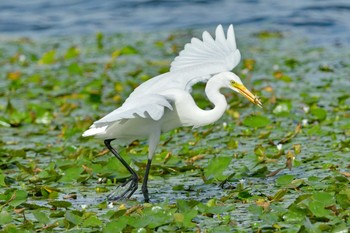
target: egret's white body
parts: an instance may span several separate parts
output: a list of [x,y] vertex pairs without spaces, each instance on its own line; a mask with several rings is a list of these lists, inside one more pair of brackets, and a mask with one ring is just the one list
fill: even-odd
[[[238,76],[230,72],[239,62],[241,57],[239,50],[237,48],[232,24],[228,29],[226,38],[221,24],[216,28],[216,36],[214,40],[207,31],[203,32],[203,42],[195,37],[184,48],[171,64],[170,72],[157,76],[145,82],[135,89],[125,101],[123,105],[94,123],[88,130],[84,132],[82,136],[93,136],[104,139],[107,147],[121,160],[121,156],[109,145],[110,141],[116,139],[120,141],[130,142],[136,139],[148,139],[149,150],[146,174],[148,176],[149,167],[156,148],[159,142],[160,134],[181,126],[188,126],[197,127],[210,124],[218,120],[225,112],[227,105],[226,99],[220,92],[220,88],[229,88],[242,94],[255,104],[261,106],[260,101],[245,88]],[[201,81],[208,81],[204,92],[215,107],[210,110],[199,109],[190,93],[192,85]],[[138,186],[134,181],[128,191],[121,195],[131,196]],[[147,178],[145,176],[143,191],[146,201],[148,201]],[[134,176],[133,171],[125,162],[121,161]]]

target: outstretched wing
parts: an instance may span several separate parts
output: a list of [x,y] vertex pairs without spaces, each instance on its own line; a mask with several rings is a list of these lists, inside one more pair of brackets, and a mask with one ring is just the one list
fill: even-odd
[[216,74],[227,71],[231,71],[240,61],[241,57],[240,53],[236,45],[234,30],[232,25],[229,26],[226,37],[223,28],[220,24],[216,29],[215,40],[207,31],[203,32],[203,41],[193,37],[190,43],[186,44],[184,48],[171,64],[170,72],[157,76],[140,85],[138,88],[136,88],[129,98],[146,95],[150,93],[159,93],[169,89],[179,89],[189,91],[194,84],[201,81],[206,81],[211,77]]
[[106,133],[107,128],[117,121],[121,121],[136,118],[143,118],[147,119],[160,120],[163,115],[166,107],[173,111],[173,108],[169,101],[165,96],[155,94],[151,94],[146,96],[135,98],[129,98],[120,108],[116,109],[105,116],[99,120],[94,122],[90,127],[90,128],[83,133],[83,136],[89,136],[102,134]]
[[192,38],[191,42],[185,45],[184,50],[183,49],[171,64],[170,72],[178,70],[187,69],[191,68],[197,70],[196,67],[205,67],[207,74],[213,74],[225,71],[229,71],[233,69],[240,61],[241,57],[239,50],[237,49],[233,27],[234,26],[230,25],[227,31],[227,35],[226,37],[222,26],[223,25],[219,25],[216,29],[215,35],[215,39],[206,31],[203,32],[202,39],[204,40],[200,40],[196,38]]
[[138,117],[145,118],[149,118],[155,120],[159,120],[163,116],[165,108],[173,109],[169,101],[164,96],[155,94],[151,94],[146,96],[135,98],[129,99],[119,108],[113,111],[94,123],[97,126],[102,126],[111,122],[117,121],[119,120],[130,119]]
[[214,75],[223,72],[232,70],[240,61],[241,56],[239,51],[236,46],[234,31],[232,25],[229,26],[226,37],[223,28],[220,24],[216,29],[215,35],[215,39],[206,31],[202,34],[203,41],[193,37],[190,43],[186,44],[184,48],[171,64],[170,72],[157,76],[143,83],[133,91],[121,107],[115,110],[99,120],[93,123],[89,130],[85,131],[83,136],[89,136],[98,134],[104,132],[112,122],[138,117],[159,120],[163,115],[166,108],[173,109],[166,94],[168,89],[177,89],[189,91],[194,83],[205,81]]

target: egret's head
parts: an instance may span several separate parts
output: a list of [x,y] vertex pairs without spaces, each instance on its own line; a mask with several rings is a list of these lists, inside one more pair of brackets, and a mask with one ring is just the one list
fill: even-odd
[[239,77],[233,73],[231,72],[225,72],[223,74],[227,83],[226,82],[227,87],[241,94],[247,98],[250,101],[256,105],[257,105],[260,107],[262,107],[262,103],[260,101],[257,96],[253,95],[243,84]]

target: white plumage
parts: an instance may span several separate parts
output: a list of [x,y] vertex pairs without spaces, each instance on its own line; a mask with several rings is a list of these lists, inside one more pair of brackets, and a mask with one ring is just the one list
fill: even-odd
[[[132,175],[131,179],[121,186],[131,183],[128,189],[116,198],[130,197],[137,188],[137,175],[111,146],[110,141],[115,140],[129,142],[136,139],[148,138],[149,147],[148,162],[142,190],[146,201],[148,201],[147,180],[150,164],[159,140],[160,134],[177,127],[184,126],[190,126],[197,127],[215,122],[222,116],[226,109],[227,105],[225,97],[220,92],[220,88],[229,88],[245,96],[252,102],[260,106],[260,101],[245,88],[238,76],[230,72],[240,61],[241,56],[236,44],[233,26],[229,26],[226,37],[222,25],[216,27],[215,40],[207,31],[203,32],[202,39],[192,38],[191,43],[188,43],[171,64],[170,71],[155,77],[143,83],[132,92],[123,105],[92,124],[90,128],[84,132],[82,136],[95,136],[104,139],[107,147],[119,159]],[[191,86],[200,81],[207,81],[205,92],[208,98],[213,103],[214,108],[210,110],[203,110],[198,107],[190,94]]]
[[157,76],[145,82],[135,89],[125,101],[123,105],[119,108],[110,113],[93,124],[90,129],[84,132],[83,136],[91,136],[95,135],[102,137],[108,138],[107,129],[106,125],[110,126],[112,123],[126,119],[131,119],[137,117],[146,118],[150,118],[154,120],[160,120],[164,113],[165,108],[172,110],[171,104],[167,98],[166,94],[158,95],[169,89],[177,89],[189,91],[195,83],[207,80],[215,74],[226,71],[230,71],[239,63],[241,56],[239,51],[236,46],[236,43],[232,24],[229,26],[226,38],[224,32],[223,28],[220,24],[216,30],[215,41],[207,31],[203,32],[203,41],[196,38],[192,38],[191,43],[186,44],[184,48],[171,64],[170,72]]

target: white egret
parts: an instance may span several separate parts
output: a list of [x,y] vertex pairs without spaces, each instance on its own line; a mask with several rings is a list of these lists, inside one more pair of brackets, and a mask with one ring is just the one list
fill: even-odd
[[[239,77],[230,71],[239,63],[241,56],[236,44],[233,26],[229,26],[226,37],[222,26],[220,25],[216,28],[215,39],[206,31],[202,35],[202,40],[194,38],[184,48],[171,64],[170,71],[155,77],[143,83],[133,91],[121,106],[94,123],[84,132],[82,136],[93,136],[103,139],[106,146],[126,168],[132,174],[127,181],[118,187],[126,190],[117,196],[109,195],[108,200],[117,200],[123,198],[128,198],[138,189],[138,177],[136,173],[111,145],[112,141],[116,139],[127,143],[137,139],[148,139],[148,160],[142,186],[142,191],[145,201],[150,201],[147,186],[148,176],[154,154],[160,139],[160,134],[181,126],[188,126],[197,127],[210,124],[218,120],[224,113],[227,107],[226,99],[219,91],[223,88],[228,88],[243,95],[253,103],[261,107],[262,105],[258,98],[251,93],[242,83]],[[192,85],[201,81],[207,82],[205,89],[206,96],[215,107],[210,110],[204,110],[198,107],[190,94]]]

